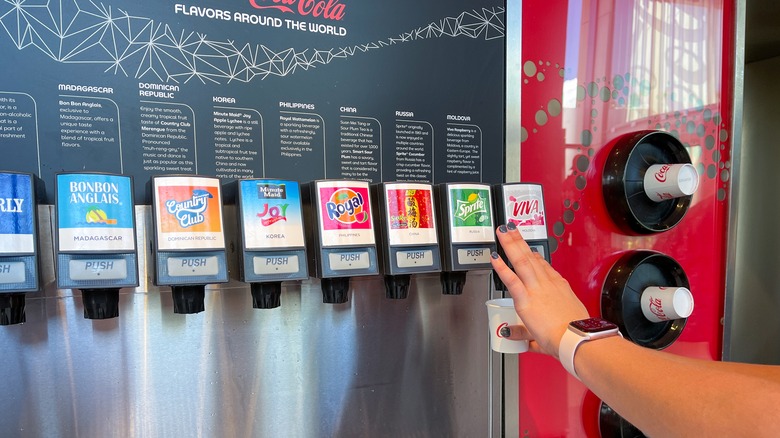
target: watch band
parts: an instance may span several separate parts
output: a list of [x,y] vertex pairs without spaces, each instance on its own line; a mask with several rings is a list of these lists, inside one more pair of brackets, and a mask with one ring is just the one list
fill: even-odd
[[[572,321],[563,335],[559,344],[559,359],[564,368],[572,375],[579,380],[581,380],[575,370],[574,359],[579,346],[584,342],[616,336],[623,337],[616,325],[600,318],[589,318],[584,320]],[[579,330],[578,326],[586,331]]]
[[575,370],[574,363],[574,358],[576,351],[581,343],[589,340],[589,337],[584,336],[573,331],[567,328],[567,329],[561,339],[559,346],[559,359],[564,368],[572,375],[579,380],[580,379]]

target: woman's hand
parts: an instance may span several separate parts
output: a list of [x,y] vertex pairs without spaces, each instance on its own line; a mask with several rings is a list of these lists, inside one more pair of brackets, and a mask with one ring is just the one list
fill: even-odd
[[514,270],[510,269],[497,254],[493,254],[492,263],[494,269],[508,290],[514,302],[515,309],[524,325],[511,326],[508,338],[518,340],[522,339],[531,341],[530,351],[542,352],[557,358],[559,343],[570,321],[587,318],[588,314],[584,306],[573,292],[568,282],[544,260],[541,255],[531,250],[513,223],[498,227],[497,234],[498,240]]

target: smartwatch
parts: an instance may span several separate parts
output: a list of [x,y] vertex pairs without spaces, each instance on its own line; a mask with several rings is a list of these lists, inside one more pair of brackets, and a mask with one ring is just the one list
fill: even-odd
[[575,377],[579,379],[574,366],[574,358],[577,350],[581,343],[594,340],[615,336],[622,336],[619,332],[618,326],[601,318],[595,317],[570,322],[566,331],[561,339],[559,346],[559,360],[566,370]]

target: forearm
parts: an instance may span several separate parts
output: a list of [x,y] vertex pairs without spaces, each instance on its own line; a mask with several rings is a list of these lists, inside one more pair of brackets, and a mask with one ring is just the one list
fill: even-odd
[[662,352],[643,348],[621,338],[616,337],[582,344],[575,357],[575,367],[579,376],[592,391],[631,423],[650,436],[724,436],[728,435],[755,436],[774,434],[780,429],[780,385],[777,381],[746,373],[733,373],[733,364],[722,366],[717,363],[681,358]]

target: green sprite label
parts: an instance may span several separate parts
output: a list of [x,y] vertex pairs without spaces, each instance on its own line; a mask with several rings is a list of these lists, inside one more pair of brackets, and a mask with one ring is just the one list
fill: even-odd
[[476,189],[450,189],[450,194],[452,209],[453,225],[455,227],[487,226],[492,227],[491,214],[489,208],[489,194],[488,190]]

